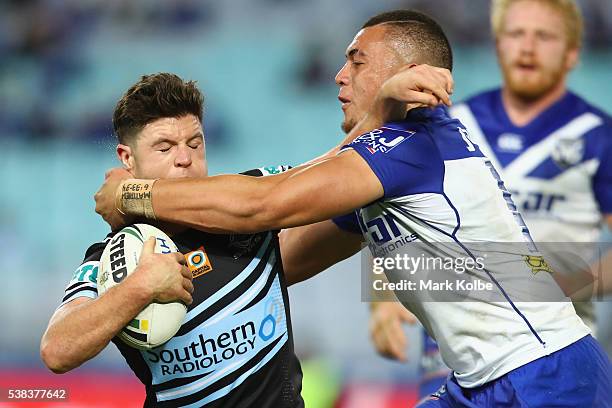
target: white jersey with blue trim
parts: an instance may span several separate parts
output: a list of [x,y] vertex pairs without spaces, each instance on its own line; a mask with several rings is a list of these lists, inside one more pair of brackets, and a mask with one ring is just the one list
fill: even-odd
[[[417,316],[428,332],[438,342],[443,360],[453,371],[461,386],[471,388],[493,380],[518,367],[563,348],[590,333],[577,315],[568,299],[561,296],[564,301],[554,302],[516,300],[513,293],[506,291],[512,280],[525,281],[525,287],[536,288],[553,282],[549,273],[534,273],[526,261],[526,256],[537,255],[527,229],[494,167],[471,140],[463,125],[457,120],[450,118],[444,108],[428,109],[422,108],[410,111],[405,121],[391,123],[357,138],[341,150],[354,149],[367,163],[379,179],[384,189],[384,196],[371,204],[355,211],[356,219],[352,223],[342,216],[334,220],[341,228],[362,232],[374,256],[393,257],[411,242],[423,244],[430,256],[474,257],[468,246],[476,243],[512,243],[503,254],[504,263],[487,265],[485,279],[494,284],[500,296],[492,300],[440,302],[433,301],[426,292],[396,291],[397,298]],[[397,270],[387,275],[390,282],[419,279],[408,272]]]
[[606,114],[570,92],[526,125],[521,127],[515,126],[509,119],[502,103],[501,90],[497,89],[479,94],[452,108],[450,113],[465,125],[473,142],[477,144],[501,174],[529,228],[534,240],[542,242],[597,242],[601,231],[602,215],[612,213],[612,119]]

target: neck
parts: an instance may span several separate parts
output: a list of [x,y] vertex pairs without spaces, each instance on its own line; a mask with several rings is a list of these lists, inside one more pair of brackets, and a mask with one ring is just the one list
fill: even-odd
[[563,97],[566,92],[565,78],[552,89],[545,94],[535,99],[525,99],[510,91],[507,86],[504,86],[502,92],[502,100],[505,109],[511,122],[515,125],[520,127],[526,125],[541,113],[547,109]]

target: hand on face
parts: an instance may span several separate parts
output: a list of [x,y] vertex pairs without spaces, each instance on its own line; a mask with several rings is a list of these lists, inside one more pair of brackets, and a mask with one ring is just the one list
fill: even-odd
[[96,204],[96,212],[101,215],[104,220],[110,225],[113,231],[119,228],[127,225],[131,223],[130,217],[119,212],[116,206],[116,196],[119,185],[123,180],[135,177],[129,172],[122,168],[114,168],[106,172],[105,179],[99,190],[95,193],[94,197]]
[[395,115],[405,115],[406,109],[406,105],[411,105],[435,107],[441,104],[451,106],[450,96],[453,92],[454,84],[452,76],[448,69],[434,67],[426,64],[416,65],[412,64],[402,68],[394,75],[383,83],[377,95],[377,103],[392,104],[397,108],[393,110]]

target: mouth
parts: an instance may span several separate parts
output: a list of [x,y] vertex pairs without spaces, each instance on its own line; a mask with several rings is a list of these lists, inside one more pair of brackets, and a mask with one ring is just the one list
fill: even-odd
[[346,98],[347,97],[338,96],[338,100],[340,101],[342,105],[341,106],[342,110],[345,111],[350,103],[351,103],[350,99]]
[[521,71],[526,72],[534,72],[538,70],[538,65],[534,63],[530,63],[520,62],[515,64],[515,68],[516,68]]

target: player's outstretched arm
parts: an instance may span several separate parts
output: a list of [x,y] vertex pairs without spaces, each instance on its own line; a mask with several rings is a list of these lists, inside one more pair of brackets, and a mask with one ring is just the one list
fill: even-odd
[[[247,233],[305,225],[329,219],[365,205],[383,196],[383,188],[378,178],[358,153],[350,150],[337,156],[307,167],[286,177],[271,176],[260,178],[236,175],[215,176],[202,179],[160,180],[153,186],[152,203],[155,215],[158,219],[174,223],[178,223],[213,232],[234,232]],[[184,193],[191,190],[191,194]]]
[[180,300],[186,303],[191,303],[191,295],[193,288],[191,281],[191,274],[185,265],[185,258],[181,253],[165,254],[154,254],[155,240],[151,239],[145,243],[138,266],[133,274],[129,275],[120,285],[116,285],[94,300],[82,296],[62,306],[54,313],[42,338],[40,349],[41,357],[46,366],[55,373],[63,373],[71,370],[97,355],[111,340],[126,325],[145,307],[154,300],[164,302]]

